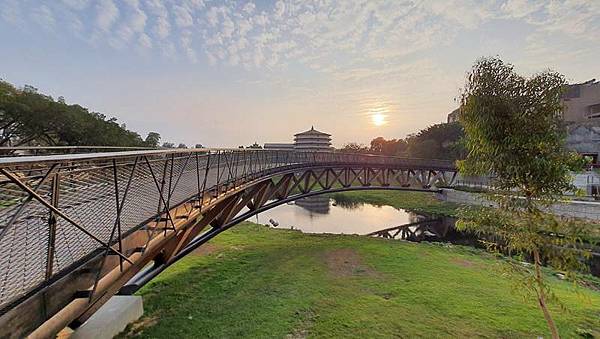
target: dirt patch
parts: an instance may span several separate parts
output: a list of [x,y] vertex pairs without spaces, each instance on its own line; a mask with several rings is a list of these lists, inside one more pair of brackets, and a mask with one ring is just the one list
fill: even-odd
[[300,326],[296,328],[290,333],[286,335],[285,339],[303,339],[308,337],[311,329],[314,323],[316,316],[315,312],[309,309],[310,310],[306,310],[296,311],[296,317],[300,318],[301,322]]
[[204,255],[208,255],[218,251],[222,248],[221,246],[209,243],[205,243],[196,249],[191,253],[194,255],[202,256]]
[[455,264],[455,265],[467,268],[479,268],[481,265],[478,263],[473,262],[468,260],[463,259],[453,258],[452,260],[451,258],[451,263]]
[[151,327],[157,324],[160,318],[156,316],[150,317],[144,317],[128,326],[125,330],[119,337],[130,337],[138,335],[142,333],[144,329]]
[[308,337],[308,330],[304,329],[295,329],[293,333],[287,334],[285,338],[288,339],[303,339]]
[[375,276],[379,274],[372,268],[362,262],[362,259],[356,251],[352,249],[339,249],[325,253],[325,261],[330,272],[335,276],[345,277],[348,276]]

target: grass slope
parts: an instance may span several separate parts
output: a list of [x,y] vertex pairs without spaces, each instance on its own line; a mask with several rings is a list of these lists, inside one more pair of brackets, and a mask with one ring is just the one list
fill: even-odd
[[[498,266],[506,263],[487,254],[464,247],[412,243],[354,236],[334,235],[310,235],[288,230],[276,230],[249,223],[244,223],[224,233],[205,246],[202,253],[191,254],[170,268],[142,289],[139,294],[144,297],[145,315],[139,322],[129,327],[120,337],[172,338],[275,337],[301,338],[306,337],[522,337],[549,336],[542,314],[532,301],[525,302],[512,288],[511,282],[501,275]],[[565,312],[556,307],[551,308],[563,337],[575,337],[581,329],[600,335],[600,293],[550,278],[557,294],[570,310]]]

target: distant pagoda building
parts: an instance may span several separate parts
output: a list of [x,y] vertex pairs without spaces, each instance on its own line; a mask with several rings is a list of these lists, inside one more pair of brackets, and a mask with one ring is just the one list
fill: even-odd
[[326,133],[315,130],[313,125],[310,130],[296,134],[294,136],[294,150],[301,151],[331,151],[331,135]]
[[312,213],[321,214],[328,214],[330,210],[330,200],[329,196],[321,195],[316,196],[308,197],[300,199],[295,201],[295,205],[296,205]]

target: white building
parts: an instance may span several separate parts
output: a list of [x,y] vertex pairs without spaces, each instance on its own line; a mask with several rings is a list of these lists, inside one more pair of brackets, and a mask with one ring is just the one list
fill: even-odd
[[331,135],[326,133],[315,130],[313,126],[311,129],[307,131],[299,133],[294,135],[294,149],[300,151],[331,151]]
[[294,144],[292,143],[265,143],[264,145],[264,149],[267,150],[290,150],[290,151],[294,150]]

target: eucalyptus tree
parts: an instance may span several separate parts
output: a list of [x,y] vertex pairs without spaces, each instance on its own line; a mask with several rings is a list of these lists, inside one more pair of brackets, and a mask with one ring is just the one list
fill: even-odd
[[588,235],[590,230],[587,224],[576,219],[559,218],[546,212],[548,207],[563,197],[563,193],[574,190],[571,173],[585,164],[577,154],[567,151],[564,146],[566,132],[561,118],[563,109],[561,97],[566,84],[564,76],[552,71],[546,71],[527,77],[517,74],[512,66],[497,58],[484,58],[477,61],[469,73],[461,99],[460,121],[464,128],[467,157],[458,163],[461,172],[470,175],[491,175],[493,179],[489,199],[495,202],[498,208],[464,209],[459,224],[460,228],[496,237],[497,241],[489,244],[491,249],[504,251],[519,258],[529,258],[534,264],[527,265],[518,260],[510,262],[509,269],[521,290],[534,297],[542,311],[554,339],[559,337],[558,331],[548,307],[550,301],[558,301],[542,272],[542,265],[546,264],[566,274],[567,278],[576,278],[574,272],[585,266],[583,258],[592,254],[579,246]]

